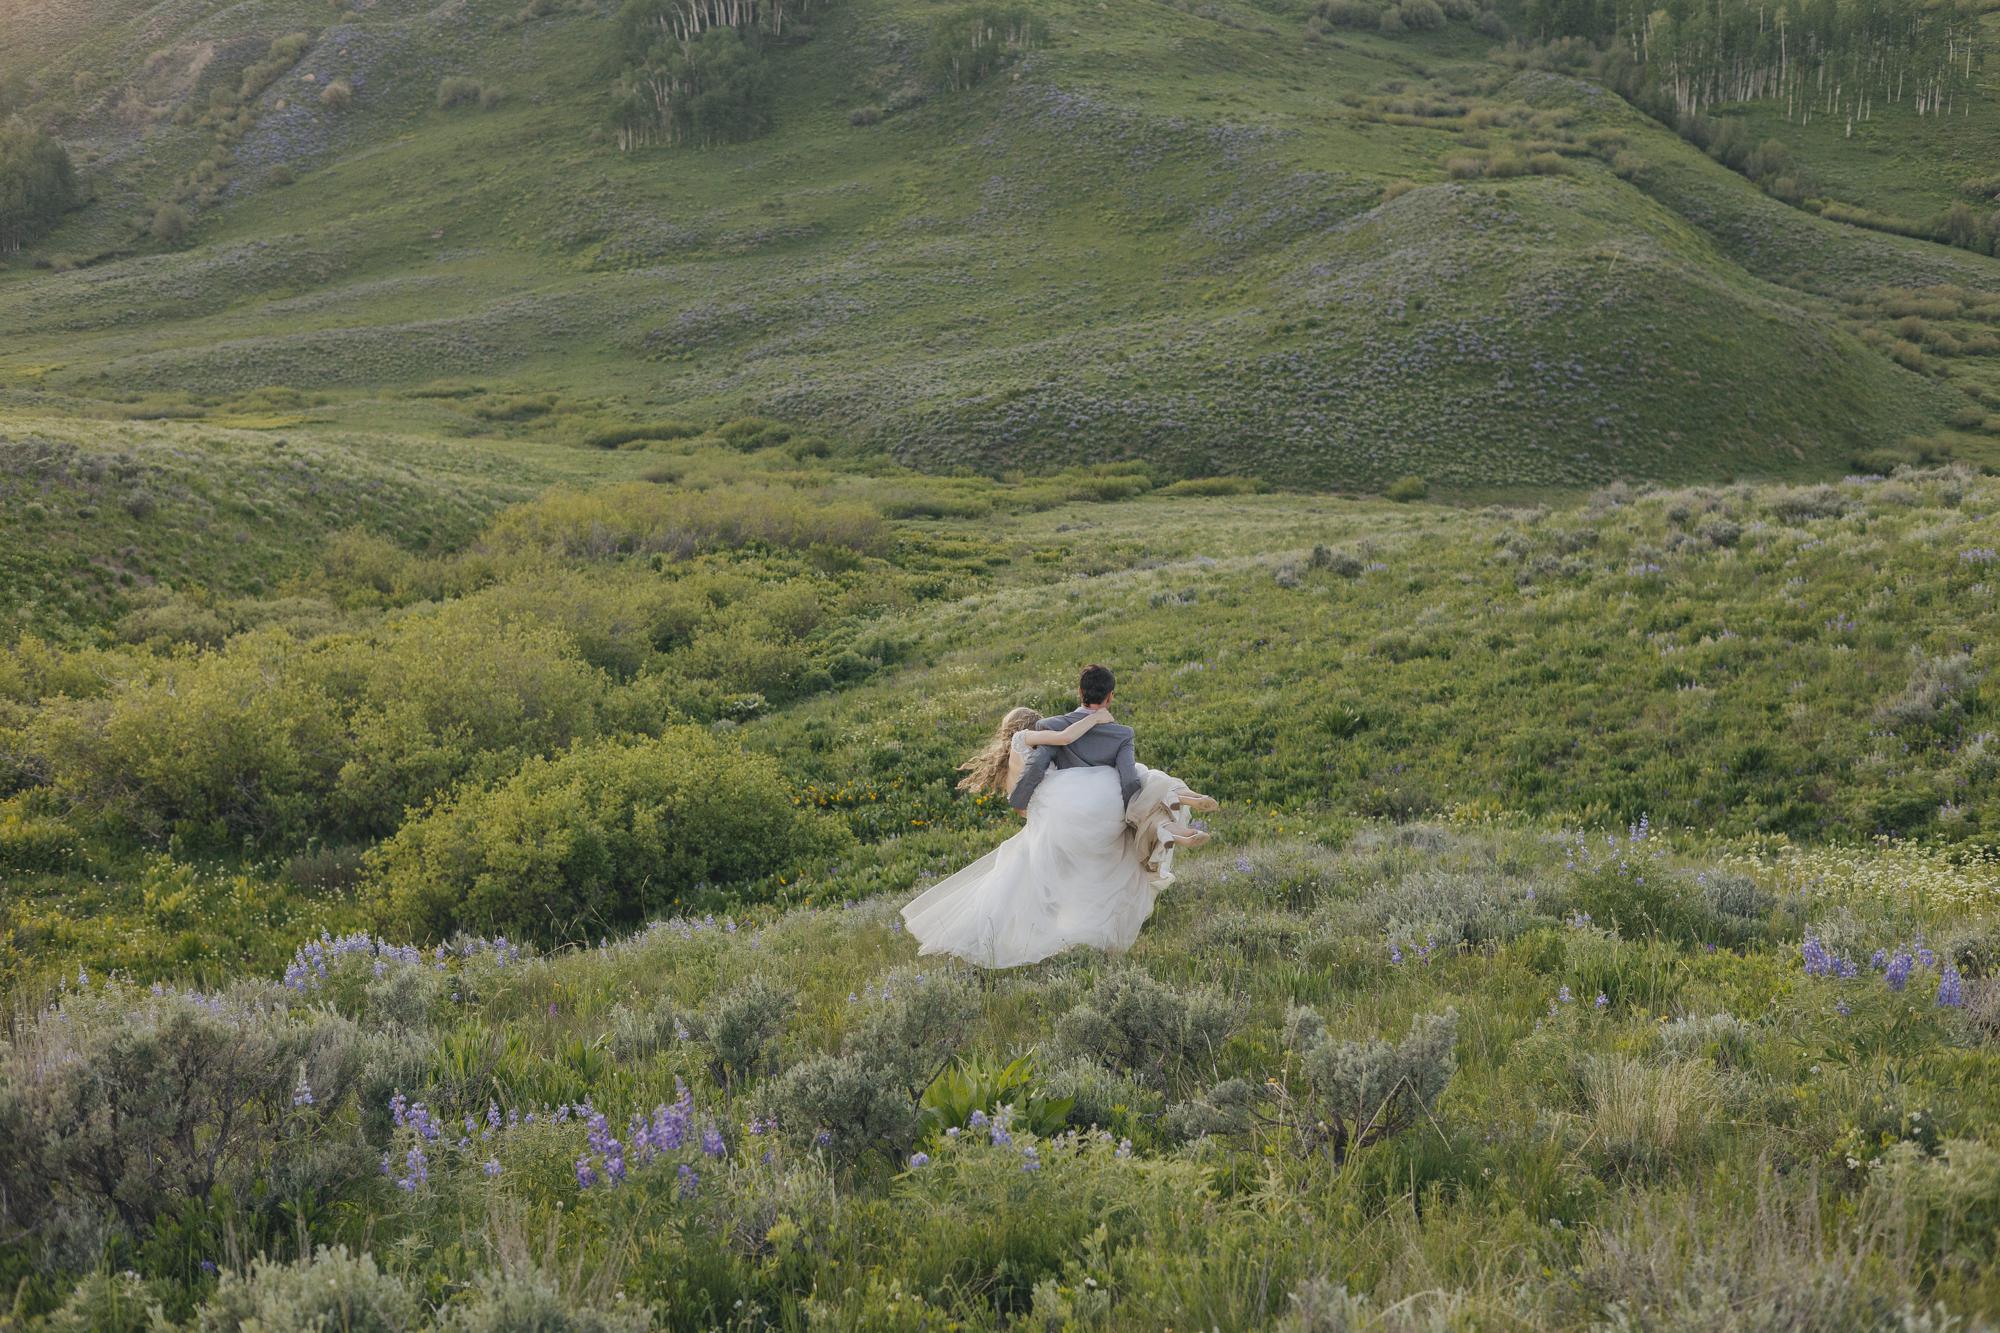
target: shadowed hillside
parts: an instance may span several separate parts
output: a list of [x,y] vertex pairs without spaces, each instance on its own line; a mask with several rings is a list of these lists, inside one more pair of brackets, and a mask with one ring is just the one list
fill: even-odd
[[[1886,314],[1855,305],[1885,285],[2000,292],[1995,260],[1817,219],[1780,204],[1591,83],[1497,65],[1465,22],[1403,36],[1319,31],[1299,12],[1221,7],[1195,14],[1146,3],[1048,8],[1045,41],[975,88],[943,89],[929,73],[936,7],[879,0],[835,2],[768,52],[771,129],[745,143],[618,152],[607,134],[616,23],[601,9],[379,3],[345,13],[265,1],[136,9],[79,27],[57,6],[25,9],[27,40],[0,56],[34,117],[70,142],[93,198],[0,279],[0,390],[63,411],[137,393],[213,400],[272,385],[330,392],[330,416],[380,420],[403,409],[379,400],[439,378],[715,417],[752,410],[812,423],[927,468],[1042,468],[1087,458],[1143,457],[1181,475],[1234,472],[1286,483],[1378,488],[1407,473],[1457,487],[1838,472],[1886,449],[1989,456],[1976,372],[1905,354]],[[486,95],[444,109],[450,78]]]

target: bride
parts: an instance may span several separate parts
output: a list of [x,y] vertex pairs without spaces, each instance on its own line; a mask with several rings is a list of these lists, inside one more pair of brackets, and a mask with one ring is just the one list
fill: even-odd
[[[901,913],[922,954],[949,953],[986,968],[1005,968],[1033,963],[1080,944],[1120,954],[1132,945],[1153,908],[1156,895],[1172,878],[1168,868],[1174,846],[1199,846],[1208,836],[1179,819],[1182,808],[1213,809],[1214,803],[1167,775],[1140,767],[1141,790],[1131,804],[1142,836],[1128,836],[1128,812],[1117,771],[1110,767],[1051,768],[1035,789],[1025,812],[1026,826],[995,850],[920,894]],[[961,789],[1007,796],[1018,782],[1033,746],[1070,744],[1091,729],[1114,719],[1101,707],[1060,731],[1035,729],[1040,716],[1031,708],[1010,709],[986,746],[965,765]]]

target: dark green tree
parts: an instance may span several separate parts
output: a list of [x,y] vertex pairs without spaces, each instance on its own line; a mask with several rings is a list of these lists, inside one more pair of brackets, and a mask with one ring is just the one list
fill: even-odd
[[15,118],[0,125],[0,252],[14,253],[53,226],[62,215],[78,205],[79,195],[69,154],[60,142]]

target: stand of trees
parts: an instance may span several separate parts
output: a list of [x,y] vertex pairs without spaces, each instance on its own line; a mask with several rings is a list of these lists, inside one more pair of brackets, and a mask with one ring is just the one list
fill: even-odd
[[1674,0],[1655,8],[1649,0],[1528,0],[1528,30],[1546,39],[1577,37],[1608,47],[1628,93],[1644,94],[1679,116],[1694,116],[1717,104],[1752,101],[1782,103],[1786,117],[1803,123],[1817,116],[1843,117],[1850,128],[1883,104],[1908,104],[1921,115],[1962,113],[1980,68],[1977,12],[1947,0],[1781,0],[1776,4],[1744,0]]
[[70,155],[60,142],[16,119],[0,124],[0,253],[16,253],[80,202]]
[[812,0],[628,0],[619,17],[618,40],[622,71],[613,89],[612,127],[621,151],[658,143],[708,145],[752,137],[769,127],[769,88],[763,53],[767,42],[798,35]]

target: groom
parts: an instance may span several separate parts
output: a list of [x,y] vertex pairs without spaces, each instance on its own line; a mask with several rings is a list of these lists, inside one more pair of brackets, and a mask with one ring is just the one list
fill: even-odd
[[[1129,803],[1142,786],[1135,767],[1133,730],[1121,723],[1106,723],[1095,727],[1068,745],[1042,745],[1033,750],[1009,799],[1016,812],[1024,817],[1032,795],[1044,777],[1051,762],[1062,768],[1091,767],[1115,767],[1119,776],[1122,800]],[[1113,674],[1106,666],[1092,664],[1084,669],[1079,680],[1080,708],[1060,716],[1041,719],[1037,726],[1044,729],[1061,729],[1109,705],[1115,685]]]

